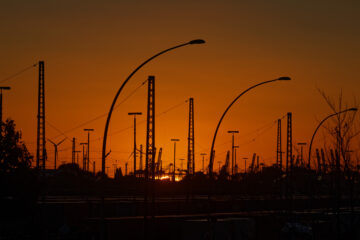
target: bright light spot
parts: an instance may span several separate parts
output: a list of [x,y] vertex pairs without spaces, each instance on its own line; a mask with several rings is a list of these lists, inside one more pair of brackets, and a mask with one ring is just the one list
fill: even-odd
[[170,176],[166,176],[168,175],[164,176],[162,176],[161,175],[160,180],[170,180]]

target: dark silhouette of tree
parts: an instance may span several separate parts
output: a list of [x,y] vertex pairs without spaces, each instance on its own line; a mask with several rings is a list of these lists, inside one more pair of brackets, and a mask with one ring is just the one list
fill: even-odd
[[32,157],[24,143],[21,139],[21,132],[15,130],[15,124],[13,120],[8,120],[5,122],[1,123],[0,144],[0,174],[8,173],[16,169],[29,169],[31,165],[31,161],[33,157]]

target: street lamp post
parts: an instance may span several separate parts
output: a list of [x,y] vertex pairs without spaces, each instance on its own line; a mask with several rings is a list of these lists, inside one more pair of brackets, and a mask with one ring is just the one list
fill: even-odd
[[213,151],[217,133],[221,123],[224,117],[232,105],[244,94],[254,88],[261,85],[277,81],[287,80],[291,80],[291,78],[289,77],[281,77],[279,78],[262,82],[257,84],[250,87],[244,91],[234,99],[226,109],[225,111],[221,117],[216,128],[213,139],[210,152],[209,174],[209,177],[212,178],[213,172],[213,166],[214,156]]
[[86,160],[85,149],[85,145],[89,144],[84,142],[79,144],[83,146],[83,170],[86,171]]
[[237,154],[236,153],[236,149],[240,147],[238,146],[234,146],[234,168],[235,166],[234,173],[237,174],[238,172],[238,166],[236,162],[236,158]]
[[3,105],[2,107],[3,103],[3,98],[2,91],[5,90],[10,90],[10,87],[0,87],[0,122],[1,124],[3,120],[2,117],[2,113]]
[[308,169],[312,168],[311,167],[310,165],[311,161],[311,150],[313,141],[316,134],[321,125],[328,119],[332,117],[348,111],[356,111],[359,109],[355,108],[350,108],[339,112],[337,112],[328,116],[321,121],[315,130],[313,134],[309,145],[308,162]]
[[246,165],[246,160],[249,158],[245,157],[243,158],[244,160],[244,172],[245,176],[247,172],[246,170],[247,166]]
[[170,140],[174,142],[174,154],[173,169],[173,181],[175,181],[175,177],[176,165],[176,142],[181,141],[178,139],[172,139]]
[[234,142],[234,135],[235,133],[239,133],[239,131],[235,130],[231,130],[233,131],[229,131],[227,132],[232,134],[232,154],[231,169],[231,176],[235,175],[234,174],[234,163],[235,165],[234,161],[235,157],[234,158],[235,150],[234,152],[235,147]]
[[87,146],[88,144],[87,151],[87,157],[86,166],[85,170],[89,171],[90,157],[90,153],[89,155],[90,151],[90,131],[94,131],[94,129],[85,129],[83,130],[88,132],[88,139]]
[[148,59],[141,64],[127,77],[119,89],[114,98],[109,111],[106,122],[104,132],[103,142],[102,155],[102,173],[104,176],[105,172],[105,166],[106,150],[106,146],[107,134],[111,116],[117,99],[122,90],[126,84],[136,72],[146,64],[155,58],[165,53],[178,48],[189,45],[198,44],[203,44],[206,42],[205,41],[201,39],[197,39],[169,48],[158,53]]
[[129,112],[128,115],[130,115],[134,116],[134,147],[133,151],[134,163],[133,162],[134,170],[134,177],[136,177],[136,116],[138,115],[142,115],[142,112]]
[[201,153],[200,155],[202,156],[202,164],[203,172],[205,175],[205,169],[204,160],[204,156],[208,154],[205,153]]

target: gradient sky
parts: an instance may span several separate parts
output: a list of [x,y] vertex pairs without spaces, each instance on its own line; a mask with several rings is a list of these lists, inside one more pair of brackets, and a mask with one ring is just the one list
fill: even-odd
[[[205,39],[207,44],[187,46],[160,57],[146,66],[133,77],[120,96],[119,101],[126,100],[114,111],[109,132],[108,147],[111,151],[107,166],[113,167],[115,160],[122,169],[127,160],[132,171],[131,153],[133,140],[132,119],[127,113],[133,111],[141,111],[145,114],[139,118],[137,142],[145,145],[147,87],[145,85],[134,91],[150,75],[155,75],[156,79],[156,147],[163,147],[163,166],[167,166],[173,159],[173,146],[169,139],[179,138],[177,158],[187,158],[188,97],[193,97],[195,106],[195,131],[196,171],[201,168],[200,152],[209,153],[212,137],[219,118],[229,103],[243,90],[259,82],[289,75],[293,80],[289,82],[278,82],[257,88],[242,97],[229,112],[221,126],[215,146],[217,160],[223,161],[231,143],[231,137],[227,130],[239,130],[236,140],[239,158],[250,157],[255,151],[266,164],[275,163],[276,139],[276,120],[289,112],[293,113],[293,142],[308,142],[318,122],[332,112],[316,89],[321,88],[330,96],[335,98],[341,90],[350,107],[357,100],[360,87],[359,59],[360,49],[360,1],[299,1],[295,0],[215,1],[208,0],[184,1],[107,0],[103,1],[39,0],[35,1],[13,0],[0,2],[0,81],[13,74],[41,60],[45,60],[46,114],[46,137],[57,142],[65,137],[58,132],[64,132],[69,139],[76,136],[78,143],[88,140],[83,128],[94,128],[91,138],[91,158],[96,161],[97,171],[101,168],[101,145],[105,122],[104,117],[71,131],[76,126],[107,113],[117,90],[130,72],[144,60],[163,49],[197,38]],[[35,67],[12,79],[1,84],[11,86],[11,90],[4,93],[4,116],[14,120],[31,152],[35,155],[36,142],[37,88],[37,69]],[[59,148],[59,161],[71,162],[71,142],[67,139]],[[47,142],[48,167],[53,167],[53,146]],[[285,143],[285,118],[283,124],[283,142]],[[316,140],[320,145],[321,135]],[[239,160],[242,169],[244,160]]]

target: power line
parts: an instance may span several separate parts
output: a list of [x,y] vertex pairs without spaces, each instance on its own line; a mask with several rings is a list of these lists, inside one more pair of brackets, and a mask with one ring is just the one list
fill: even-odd
[[[71,139],[67,136],[62,131],[57,128],[51,123],[47,120],[46,121],[50,127],[51,127],[61,134],[62,135],[57,135],[60,136],[64,136],[67,140],[71,141]],[[56,139],[54,138],[56,137],[52,138],[52,139]]]
[[34,64],[23,69],[18,72],[11,75],[7,77],[0,81],[0,83],[2,83],[10,80],[14,78],[24,72],[32,68],[37,66],[39,64],[37,63]]
[[[157,117],[158,117],[167,113],[170,111],[174,110],[179,107],[183,105],[188,102],[188,99],[186,99],[186,100],[176,104],[175,105],[170,107],[164,111],[154,116]],[[129,126],[122,129],[115,131],[107,135],[110,136],[115,135],[125,131],[133,128],[133,126]],[[103,139],[103,137],[98,137],[93,140],[95,143],[95,141],[99,141]],[[146,120],[141,120],[143,121],[139,121],[138,124],[141,124],[146,122]],[[62,151],[67,150],[71,148],[69,148],[65,149]],[[62,134],[55,137],[54,138],[61,136]],[[65,133],[69,131],[70,130],[66,131],[65,132]]]
[[[54,137],[52,138],[57,138],[62,135],[64,135],[64,133],[68,133],[80,128],[81,128],[91,123],[104,117],[108,115],[108,113],[104,113],[94,118],[80,124],[70,129],[69,129]],[[147,80],[145,81],[131,92],[126,98],[122,100],[119,104],[115,105],[114,109],[118,108],[121,104],[122,104],[139,90],[147,81]]]
[[[188,98],[187,100],[183,101],[182,102],[175,105],[160,113],[154,116],[157,117],[161,116],[181,106],[187,102],[188,102]],[[108,135],[109,136],[115,135],[125,131],[134,127],[132,126],[128,126],[128,127],[115,131]],[[146,121],[146,120],[142,120],[137,123],[140,124],[147,122]],[[93,141],[97,141],[103,139],[103,137],[100,137],[96,139]]]
[[[268,131],[273,128],[273,127],[277,122],[278,119],[276,119],[276,120],[266,124],[246,134],[240,135],[239,138],[241,138],[245,136],[247,136],[256,135],[250,139],[252,140],[245,141],[237,145],[240,146],[244,146],[254,142],[258,139],[257,138],[261,136]],[[230,140],[217,145],[217,147],[222,146],[232,141]],[[227,152],[227,150],[217,153],[218,156],[223,154]],[[286,117],[288,115],[284,114],[280,119],[282,119]]]

